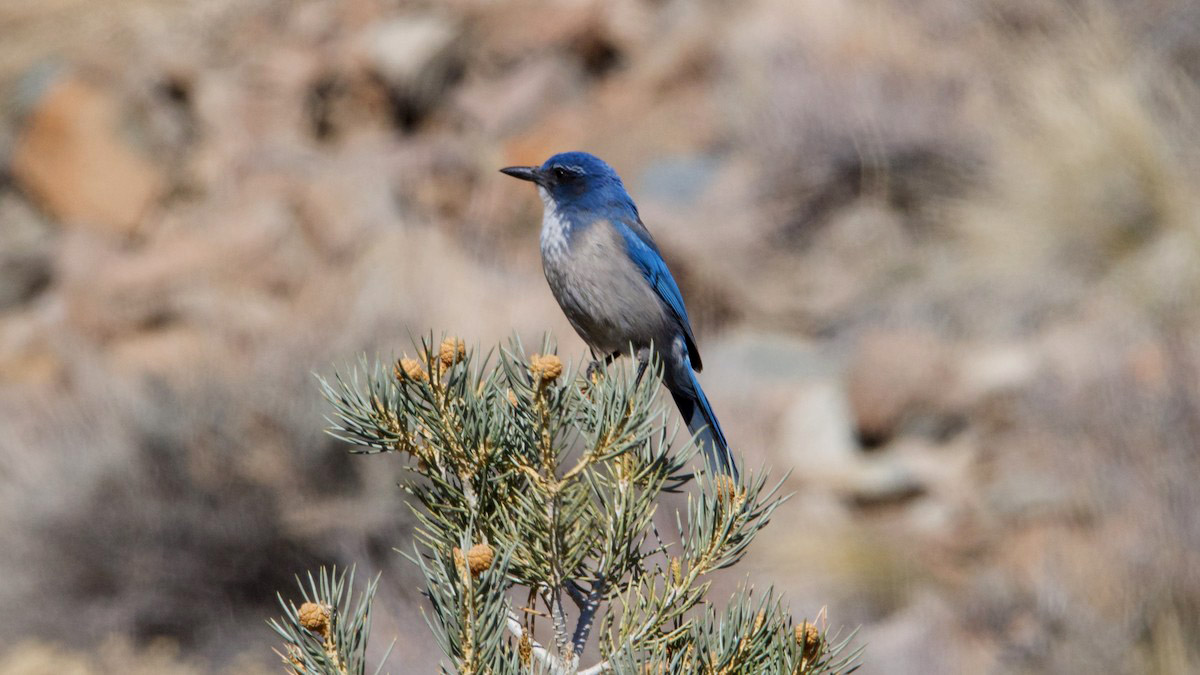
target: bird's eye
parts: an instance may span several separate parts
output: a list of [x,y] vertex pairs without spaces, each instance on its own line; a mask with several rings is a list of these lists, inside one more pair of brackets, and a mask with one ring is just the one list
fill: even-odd
[[562,167],[555,167],[553,171],[555,178],[560,181],[565,180],[571,177],[572,173],[566,169]]

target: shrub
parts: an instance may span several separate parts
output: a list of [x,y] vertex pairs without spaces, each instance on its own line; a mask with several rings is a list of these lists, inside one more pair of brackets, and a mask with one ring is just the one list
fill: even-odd
[[[774,591],[741,588],[722,612],[706,600],[713,572],[736,564],[784,498],[764,472],[745,471],[738,481],[710,469],[692,475],[689,468],[698,448],[690,441],[675,449],[663,409],[656,404],[657,377],[636,378],[623,368],[601,369],[589,379],[566,367],[546,341],[539,354],[528,356],[515,340],[495,358],[479,358],[453,337],[439,343],[423,340],[416,358],[405,357],[393,364],[364,361],[349,373],[320,382],[334,409],[332,433],[361,453],[396,453],[408,457],[412,480],[404,483],[418,520],[410,558],[422,570],[429,607],[427,621],[452,670],[463,673],[849,673],[858,654],[811,622],[796,623]],[[372,584],[352,610],[344,576],[322,574],[320,583],[311,579],[301,607],[283,602],[285,618],[273,624],[287,644],[283,661],[297,673],[362,673]],[[664,494],[692,485],[685,507],[676,511],[669,542],[654,520]],[[595,648],[595,664],[581,663],[589,646]]]

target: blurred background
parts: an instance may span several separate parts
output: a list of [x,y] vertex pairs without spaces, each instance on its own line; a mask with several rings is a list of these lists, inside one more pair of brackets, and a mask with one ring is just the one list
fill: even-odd
[[532,342],[551,330],[568,358],[585,356],[542,279],[537,241],[542,206],[531,188],[496,171],[575,148],[600,154],[622,173],[686,295],[707,367],[702,379],[733,443],[751,466],[770,465],[796,494],[720,589],[746,580],[783,589],[799,619],[828,605],[832,625],[860,626],[868,673],[1200,673],[1200,52],[1200,5],[1191,0],[841,0],[458,0],[415,2],[380,0],[5,0],[0,5],[0,608],[0,674],[278,672],[266,619],[298,571],[336,562],[383,574],[372,641],[377,654],[395,637],[390,673],[430,673],[438,658],[419,613],[416,573],[391,548],[408,544],[412,523],[397,487],[398,457],[351,458],[328,436],[314,377],[364,354],[400,355],[413,335],[449,331],[485,348],[515,333]]

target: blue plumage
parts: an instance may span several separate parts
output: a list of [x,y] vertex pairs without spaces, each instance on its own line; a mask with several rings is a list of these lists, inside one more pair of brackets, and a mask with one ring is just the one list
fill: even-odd
[[572,325],[597,356],[609,358],[628,351],[631,344],[644,367],[651,345],[658,350],[664,366],[663,379],[690,430],[698,436],[711,466],[737,477],[737,468],[721,428],[695,374],[703,368],[681,292],[617,173],[598,157],[580,152],[556,154],[539,167],[511,167],[501,170],[507,174],[536,183],[544,204],[541,244],[543,267],[549,286]]
[[702,365],[690,323],[680,290],[644,225],[638,220],[637,225],[641,228],[641,233],[623,222],[619,224],[630,258],[639,268],[647,281],[670,310],[674,319],[683,332],[690,358],[691,366],[698,372],[702,370]]

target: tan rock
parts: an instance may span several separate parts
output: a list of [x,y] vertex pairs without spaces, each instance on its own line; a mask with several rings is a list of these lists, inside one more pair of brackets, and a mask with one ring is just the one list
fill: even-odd
[[108,352],[115,372],[136,374],[151,374],[167,380],[173,379],[181,380],[200,370],[212,373],[219,371],[221,355],[214,339],[194,327],[180,325],[167,327],[160,330],[144,330],[130,333],[114,341]]
[[406,127],[412,127],[427,113],[437,106],[459,74],[464,56],[461,29],[455,22],[434,14],[414,14],[399,17],[376,25],[362,38],[359,57],[368,71],[384,82],[390,92],[398,123]]
[[544,108],[554,104],[563,91],[569,91],[575,86],[575,76],[570,67],[560,60],[548,58],[530,60],[497,77],[470,77],[455,94],[455,102],[458,108],[474,122],[490,133],[502,135],[537,126]]
[[411,87],[417,81],[430,76],[430,71],[439,71],[448,66],[443,61],[452,56],[459,32],[454,23],[436,15],[406,15],[375,25],[365,37],[365,56],[380,76],[392,86],[403,88]]
[[854,436],[853,421],[844,390],[831,378],[815,378],[797,385],[791,395],[791,400],[783,411],[778,442],[788,460],[797,466],[804,467],[805,476],[816,472],[823,476],[848,471],[856,466],[860,459]]
[[528,0],[504,3],[481,3],[472,12],[473,23],[487,29],[479,31],[477,47],[489,64],[516,62],[533,54],[550,51],[569,45],[596,24],[602,15],[594,3],[548,3]]
[[89,226],[109,233],[128,233],[136,227],[163,189],[164,181],[151,162],[139,154],[122,139],[116,103],[107,93],[77,78],[67,77],[52,84],[32,110],[15,144],[12,162],[12,172],[17,182],[54,218],[65,223]]
[[931,405],[953,381],[953,372],[945,345],[934,336],[917,332],[875,332],[862,340],[852,361],[847,376],[847,391],[851,409],[860,438],[871,444],[885,441],[893,435],[908,413]]

